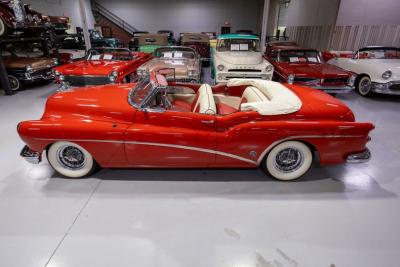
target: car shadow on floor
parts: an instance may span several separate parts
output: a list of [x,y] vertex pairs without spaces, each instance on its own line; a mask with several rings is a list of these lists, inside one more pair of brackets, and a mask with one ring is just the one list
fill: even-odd
[[[185,197],[192,195],[203,197],[256,198],[266,198],[277,199],[291,197],[297,199],[353,199],[388,198],[398,197],[397,195],[382,188],[378,182],[368,175],[348,168],[344,165],[332,167],[320,167],[316,166],[301,178],[295,181],[287,182],[278,181],[266,176],[260,169],[135,169],[103,169],[87,179],[99,179],[101,185],[97,192],[107,195],[123,195],[127,197],[135,195],[162,196],[167,196],[175,198]],[[69,179],[63,178],[58,174],[54,173],[49,181],[47,189],[56,190],[61,189],[51,186],[52,180],[63,180],[63,183],[78,183],[84,179]]]

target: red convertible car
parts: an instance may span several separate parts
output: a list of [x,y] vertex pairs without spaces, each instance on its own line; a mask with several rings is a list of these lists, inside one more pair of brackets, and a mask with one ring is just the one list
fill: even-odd
[[139,66],[153,58],[151,54],[140,52],[133,52],[128,49],[116,48],[91,48],[88,52],[86,57],[82,60],[76,61],[72,63],[60,66],[54,69],[54,73],[56,78],[56,82],[60,84],[61,89],[67,89],[71,87],[94,85],[102,85],[112,83],[126,83],[132,81],[136,76],[136,71]]
[[361,162],[369,159],[370,153],[366,146],[369,139],[369,132],[375,127],[370,123],[355,122],[355,117],[350,109],[332,96],[312,89],[269,81],[248,79],[235,79],[213,87],[207,84],[177,83],[167,83],[164,76],[152,72],[135,83],[81,88],[57,93],[49,97],[42,119],[22,122],[18,124],[18,133],[26,144],[20,155],[32,163],[39,163],[45,150],[50,164],[58,173],[72,178],[90,175],[98,166],[110,168],[252,168],[261,167],[274,178],[281,180],[292,180],[300,177],[310,168],[313,160],[318,158],[321,164],[334,164],[348,162]]
[[266,59],[274,65],[274,75],[273,79],[276,81],[307,86],[316,89],[322,90],[328,93],[334,94],[351,92],[354,88],[354,84],[356,76],[352,72],[346,71],[340,68],[324,62],[319,51],[313,49],[303,48],[299,46],[283,46],[272,46],[270,50],[267,50]]

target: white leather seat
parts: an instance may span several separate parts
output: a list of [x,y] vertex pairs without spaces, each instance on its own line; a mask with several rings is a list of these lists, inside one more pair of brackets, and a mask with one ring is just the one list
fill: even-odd
[[244,91],[243,96],[249,88],[254,87],[266,97],[268,101],[262,100],[264,101],[242,103],[240,106],[240,110],[244,111],[248,110],[252,110],[256,111],[262,115],[273,115],[286,114],[293,113],[301,109],[302,103],[300,99],[297,95],[287,88],[281,84],[276,82],[270,81],[251,79],[230,79],[227,84],[228,87],[233,86],[243,86],[248,85],[249,87]]
[[204,85],[201,85],[197,93],[198,94],[196,102],[192,110],[192,112],[200,113],[205,114],[215,115],[217,112],[216,106],[212,91],[211,86],[207,84],[202,84]]
[[245,103],[262,102],[269,102],[269,100],[260,90],[253,86],[248,86],[243,93],[241,98],[240,105]]

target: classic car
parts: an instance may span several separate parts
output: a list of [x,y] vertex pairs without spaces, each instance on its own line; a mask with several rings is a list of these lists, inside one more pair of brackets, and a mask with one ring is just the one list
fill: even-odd
[[12,90],[16,91],[22,88],[24,84],[32,83],[38,81],[44,81],[53,79],[54,77],[51,69],[57,65],[56,59],[43,57],[21,57],[11,53],[7,51],[2,51],[2,55],[3,61],[7,71],[10,84]]
[[273,73],[273,67],[267,60],[263,58],[262,52],[260,50],[260,42],[258,37],[253,35],[231,34],[218,35],[217,47],[211,50],[212,56],[212,61],[211,65],[212,73],[212,77],[216,83],[225,82],[233,78],[255,78],[267,80],[271,80]]
[[328,61],[328,63],[339,67],[357,74],[356,82],[355,83],[357,92],[363,96],[369,96],[373,93],[395,95],[400,95],[400,48],[394,47],[372,46],[374,47],[365,47],[355,52],[351,58],[347,56],[343,57],[336,57],[336,56]]
[[134,51],[138,51],[139,49],[139,38],[140,36],[145,34],[149,34],[149,32],[147,31],[135,31],[137,32],[133,32],[133,37],[129,42],[128,46],[130,50]]
[[17,125],[18,133],[26,145],[20,155],[32,163],[40,163],[44,150],[51,166],[60,174],[72,178],[83,177],[91,174],[98,166],[106,168],[262,168],[273,177],[280,180],[291,180],[299,178],[308,171],[313,161],[318,159],[320,165],[367,161],[371,156],[366,144],[369,140],[369,132],[375,127],[370,123],[356,122],[352,111],[341,102],[327,94],[312,89],[262,80],[250,79],[232,79],[227,83],[212,87],[208,84],[168,83],[164,76],[154,72],[141,78],[137,83],[89,87],[57,93],[48,98],[42,119],[22,122]]
[[202,61],[209,61],[210,59],[210,48],[209,37],[207,34],[193,33],[183,33],[181,37],[180,45],[182,46],[191,47],[197,51],[201,57]]
[[162,69],[171,69],[175,70],[166,75],[167,81],[192,82],[200,82],[201,74],[201,63],[199,54],[192,48],[188,47],[176,46],[168,46],[164,47],[161,47],[155,50],[154,54],[154,58],[140,66],[137,71],[138,75],[145,75],[152,71],[156,71]]
[[57,35],[64,35],[69,28],[69,21],[70,21],[69,17],[63,16],[52,16],[42,15],[42,19],[48,23],[54,30]]
[[174,32],[169,30],[160,30],[156,32],[159,34],[167,34],[168,36],[168,42],[170,46],[171,44],[171,46],[176,44],[176,41],[174,37]]
[[289,46],[293,47],[294,46],[298,46],[298,44],[294,41],[269,41],[271,42],[267,42],[266,45],[265,55],[266,55],[277,46]]
[[346,71],[338,67],[328,64],[324,62],[319,51],[314,49],[303,48],[298,46],[274,46],[267,53],[266,59],[274,65],[274,75],[273,79],[276,81],[307,86],[333,94],[342,93],[348,93],[354,90],[354,82],[356,77],[352,72]]
[[31,9],[30,9],[29,5],[25,4],[21,1],[17,0],[10,1],[4,0],[0,0],[0,37],[8,34],[16,30],[25,30],[35,28],[39,26],[44,25],[45,21],[43,21],[41,14]]
[[127,49],[119,48],[93,48],[89,50],[85,59],[61,66],[54,69],[54,73],[56,78],[56,82],[60,84],[60,89],[64,90],[71,87],[93,85],[102,85],[112,83],[118,83],[129,82],[136,77],[136,71],[138,67],[152,58],[152,54],[137,52],[133,52]]
[[149,53],[153,53],[155,49],[156,49],[162,46],[167,46],[168,44],[168,35],[166,34],[143,34],[138,37],[138,39],[139,51]]
[[90,36],[90,41],[92,46],[95,47],[106,47],[117,48],[122,47],[122,44],[120,40],[116,38],[104,38],[102,34],[97,30],[91,30],[93,29],[89,30]]
[[86,51],[81,49],[58,49],[58,53],[59,65],[63,65],[65,64],[72,63],[77,60],[82,59],[86,56]]

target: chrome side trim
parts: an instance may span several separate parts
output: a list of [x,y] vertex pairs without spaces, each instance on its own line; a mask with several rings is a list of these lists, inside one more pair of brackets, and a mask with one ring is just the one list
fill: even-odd
[[348,155],[346,160],[348,164],[349,163],[363,163],[369,161],[371,157],[371,153],[369,149],[367,147],[366,150],[364,152],[352,154]]
[[180,145],[176,145],[160,143],[144,142],[139,142],[133,141],[131,142],[124,142],[127,144],[131,144],[146,145],[155,146],[168,147],[197,151],[207,153],[215,154],[240,160],[246,162],[251,163],[256,165],[257,163],[258,162],[245,158],[232,154],[219,151],[215,150],[206,149],[195,147],[186,146]]
[[260,155],[257,161],[251,160],[237,155],[215,150],[207,149],[196,147],[187,146],[170,144],[162,143],[149,142],[129,141],[125,142],[121,140],[105,140],[83,139],[71,139],[67,140],[63,139],[39,138],[35,138],[35,140],[50,141],[59,141],[82,142],[87,142],[110,143],[119,143],[139,145],[147,145],[165,147],[169,147],[189,150],[198,151],[206,153],[210,153],[232,158],[260,166],[262,160],[265,156],[273,147],[282,142],[286,141],[299,139],[304,138],[359,138],[364,136],[362,135],[305,135],[303,136],[292,136],[282,139],[278,140],[274,142],[265,149]]

